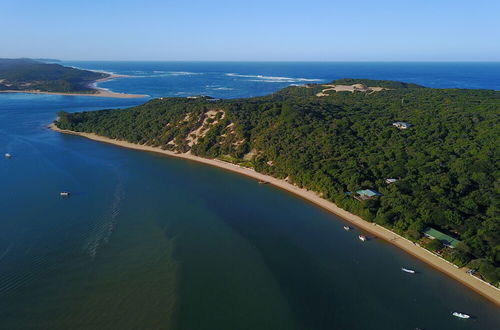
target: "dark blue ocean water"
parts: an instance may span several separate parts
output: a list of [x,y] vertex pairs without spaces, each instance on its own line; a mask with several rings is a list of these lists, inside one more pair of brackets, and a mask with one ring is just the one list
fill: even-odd
[[[207,166],[147,153],[124,149],[46,130],[58,110],[77,111],[127,107],[143,103],[146,99],[117,99],[93,97],[14,94],[0,94],[0,153],[11,152],[12,159],[0,159],[0,329],[279,329],[495,329],[500,327],[500,314],[497,307],[463,286],[390,245],[376,239],[363,244],[357,239],[358,231],[344,232],[342,220],[302,200],[270,186],[259,185],[253,180]],[[357,77],[400,80],[435,87],[500,88],[500,64],[449,63],[238,63],[68,62],[64,64],[129,75],[100,85],[113,91],[161,96],[184,96],[201,94],[231,98],[268,94],[288,85],[328,81],[343,77]],[[464,321],[450,316],[456,310],[474,315],[475,319]],[[402,266],[416,269],[419,273],[414,276],[399,271]],[[59,191],[72,191],[71,198],[60,198]]]
[[103,82],[100,86],[120,92],[132,92],[151,95],[152,97],[169,96],[207,95],[223,98],[232,98],[264,95],[293,84],[326,82],[342,78],[360,78],[393,80],[419,84],[435,88],[475,88],[500,90],[500,63],[375,63],[359,62],[305,63],[284,63],[262,62],[253,63],[183,62],[62,62],[64,64],[127,75],[132,78]]

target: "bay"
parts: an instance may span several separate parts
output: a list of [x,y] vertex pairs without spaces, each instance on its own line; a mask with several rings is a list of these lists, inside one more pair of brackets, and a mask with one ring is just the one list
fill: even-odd
[[[219,169],[154,154],[124,149],[50,131],[46,127],[61,109],[70,112],[127,107],[143,103],[148,99],[118,99],[72,96],[0,94],[0,153],[10,152],[14,157],[0,161],[0,328],[5,329],[254,329],[472,329],[492,329],[500,326],[500,314],[497,307],[480,296],[387,243],[375,239],[363,244],[357,239],[358,231],[344,232],[342,220],[286,192]],[[402,80],[432,87],[500,89],[500,63],[218,63],[188,62],[63,62],[68,65],[132,76],[102,83],[98,86],[118,92],[165,96],[211,95],[215,97],[234,98],[264,95],[293,84],[324,82],[343,77]],[[465,321],[450,316],[455,310],[474,315],[474,319]],[[400,272],[401,266],[419,270],[415,276]],[[71,198],[60,198],[59,191],[72,191]]]

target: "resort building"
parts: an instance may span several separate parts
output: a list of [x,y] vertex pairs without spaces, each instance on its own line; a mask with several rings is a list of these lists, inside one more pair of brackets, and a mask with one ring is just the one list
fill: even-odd
[[395,123],[391,124],[399,129],[406,129],[412,126],[412,125],[406,122],[393,122]]
[[427,227],[423,232],[423,234],[427,237],[431,239],[437,239],[443,243],[443,245],[448,246],[446,247],[454,248],[457,246],[460,241],[435,229],[430,227]]
[[356,195],[353,197],[359,200],[364,200],[376,198],[377,197],[382,195],[378,192],[374,190],[370,189],[362,189],[364,190],[360,190],[356,191]]

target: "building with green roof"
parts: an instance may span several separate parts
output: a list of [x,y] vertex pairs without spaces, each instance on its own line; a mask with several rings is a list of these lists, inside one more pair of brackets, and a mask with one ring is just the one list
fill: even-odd
[[357,199],[364,200],[368,199],[372,199],[381,195],[380,193],[372,189],[362,189],[364,190],[360,190],[356,191],[357,196],[356,194],[355,198]]
[[427,227],[423,232],[424,235],[432,239],[437,239],[442,242],[445,246],[452,248],[458,247],[457,246],[460,241],[435,229],[430,227]]

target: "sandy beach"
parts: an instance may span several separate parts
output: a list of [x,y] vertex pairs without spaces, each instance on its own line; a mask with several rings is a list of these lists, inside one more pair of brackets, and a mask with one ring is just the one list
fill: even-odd
[[94,93],[72,93],[52,92],[48,92],[37,90],[6,90],[0,91],[0,93],[21,93],[38,94],[53,95],[76,96],[86,96],[97,97],[120,98],[144,98],[149,96],[147,95],[118,93],[116,93],[96,86],[97,83],[107,81],[118,78],[123,78],[128,77],[124,75],[108,74],[110,76],[97,80],[89,86],[97,91]]
[[[410,254],[442,272],[480,294],[494,303],[500,306],[500,290],[466,273],[467,269],[463,268],[459,269],[456,266],[423,248],[381,226],[368,222],[357,216],[340,208],[335,204],[320,197],[314,192],[297,187],[283,180],[278,179],[257,172],[252,169],[215,159],[208,159],[196,156],[189,153],[184,154],[180,154],[154,147],[135,144],[129,142],[107,138],[91,133],[84,133],[65,130],[61,130],[52,124],[48,127],[55,131],[63,133],[81,136],[93,140],[132,149],[153,152],[173,157],[182,158],[217,167],[253,178],[257,180],[266,182],[296,195],[334,214],[351,223],[360,229],[369,233],[369,239],[382,239],[400,248]],[[363,244],[369,244],[369,241]]]
[[49,92],[45,92],[34,90],[27,91],[9,90],[0,91],[0,93],[21,93],[38,94],[53,95],[76,96],[104,97],[113,98],[144,98],[149,96],[147,95],[132,94],[116,93],[112,92],[99,88],[95,88],[98,90],[97,93],[67,93]]

